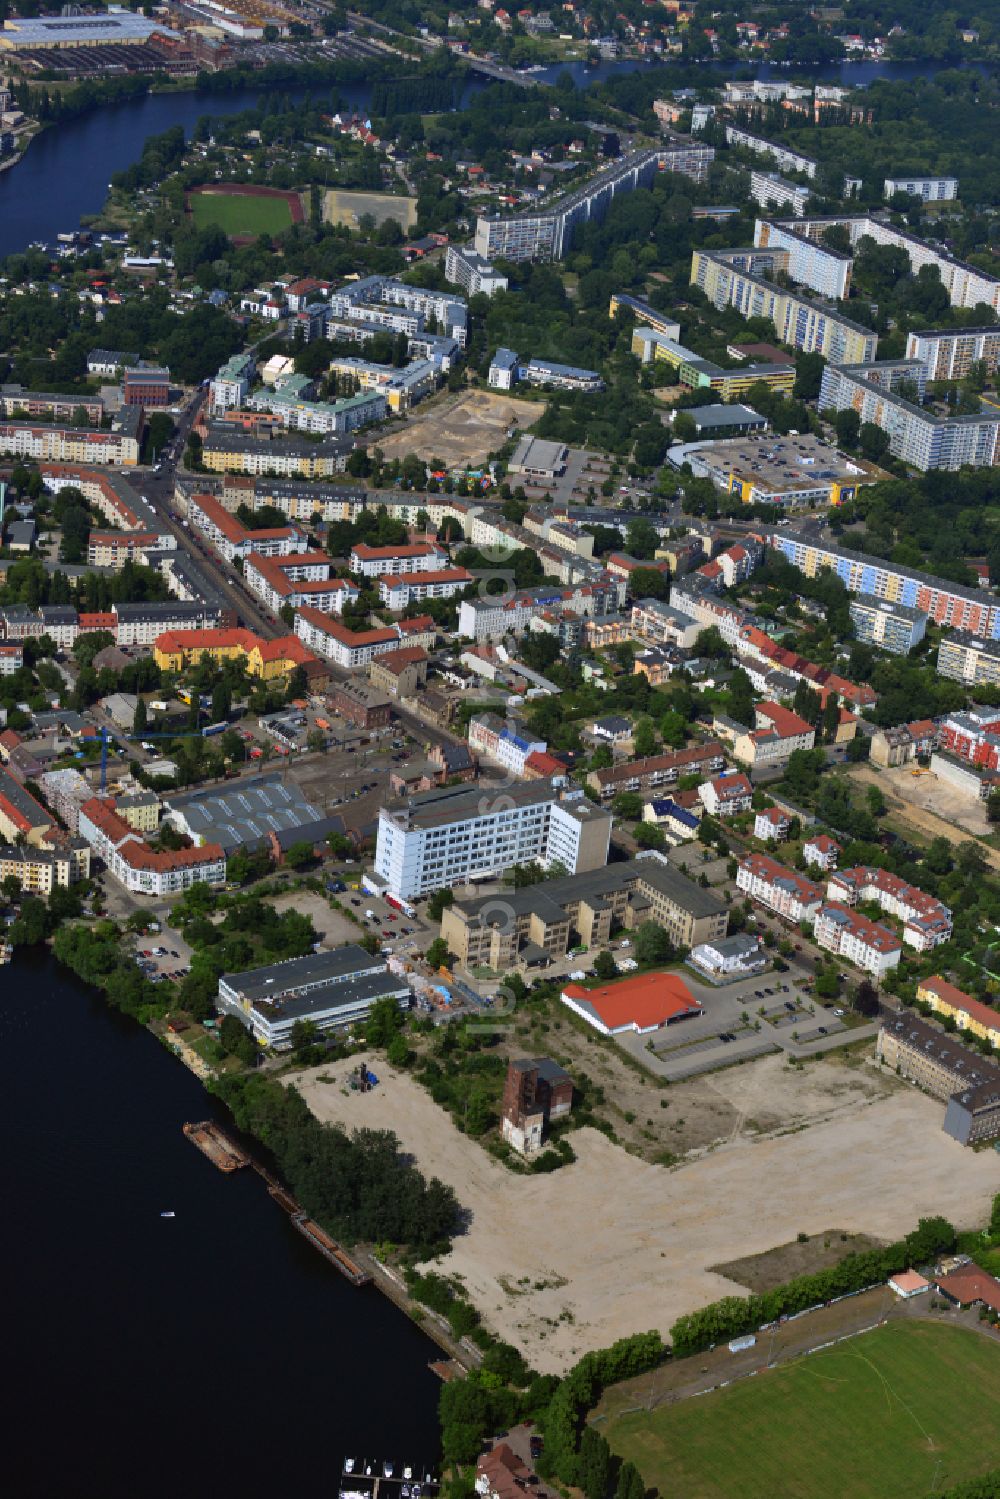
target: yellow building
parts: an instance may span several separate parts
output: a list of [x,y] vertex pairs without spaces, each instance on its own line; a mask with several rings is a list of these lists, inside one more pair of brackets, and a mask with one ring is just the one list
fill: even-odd
[[216,664],[238,659],[250,676],[266,682],[287,678],[297,666],[303,666],[317,659],[296,635],[289,635],[267,642],[246,629],[206,629],[189,631],[166,631],[154,641],[154,658],[160,669],[178,674],[207,658]]
[[1000,1014],[989,1006],[970,996],[938,975],[919,981],[916,993],[917,1000],[928,1004],[934,1012],[946,1018],[952,1017],[959,1029],[969,1031],[978,1037],[989,1040],[994,1048],[1000,1048]]

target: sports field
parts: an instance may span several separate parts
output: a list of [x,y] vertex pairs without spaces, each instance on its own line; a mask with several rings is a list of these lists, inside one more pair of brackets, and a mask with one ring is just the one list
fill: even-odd
[[286,196],[261,196],[256,194],[232,192],[214,192],[210,190],[190,194],[189,203],[196,229],[218,226],[231,238],[254,237],[264,234],[276,235],[290,228],[293,222],[292,206]]
[[722,1391],[647,1411],[615,1413],[613,1399],[605,1404],[610,1416],[598,1424],[616,1453],[635,1462],[646,1482],[664,1495],[683,1495],[690,1499],[875,1499],[905,1499],[943,1490],[1000,1465],[1000,1345],[969,1329],[901,1319],[828,1350],[739,1382]]

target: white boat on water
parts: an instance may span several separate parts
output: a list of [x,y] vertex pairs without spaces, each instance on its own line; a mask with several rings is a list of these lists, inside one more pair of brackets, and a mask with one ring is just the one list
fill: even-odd
[[160,1217],[166,1219],[172,1219],[176,1217],[176,1213],[170,1209],[166,1211],[161,1211]]

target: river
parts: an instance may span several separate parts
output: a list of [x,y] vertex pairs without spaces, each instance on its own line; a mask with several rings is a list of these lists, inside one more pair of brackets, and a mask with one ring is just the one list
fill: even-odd
[[[103,107],[65,125],[48,129],[33,141],[21,163],[0,175],[0,258],[23,249],[33,241],[52,242],[58,232],[76,229],[82,216],[99,212],[104,202],[110,177],[138,159],[145,139],[179,123],[189,133],[201,115],[226,116],[254,107],[262,96],[260,88],[252,88],[229,94],[191,91],[148,95],[134,101]],[[933,74],[946,65],[883,61],[832,64],[814,69],[790,70],[763,64],[752,70],[755,76],[788,78],[811,76],[860,86],[879,78],[905,80]],[[620,74],[658,65],[634,60],[607,61],[592,67],[578,61],[567,69],[580,87]],[[321,97],[333,90],[350,107],[365,108],[371,95],[366,85],[312,87],[312,97]],[[734,72],[747,73],[746,65],[705,63],[715,77]],[[554,82],[565,69],[557,65],[535,75],[540,81]],[[308,91],[283,88],[279,90],[301,100]],[[472,82],[464,98],[487,83]]]
[[6,1175],[5,1230],[0,1240],[5,1296],[5,1482],[19,1499],[66,1494],[85,1499],[175,1499],[184,1493],[257,1496],[303,1493],[335,1495],[342,1457],[350,1454],[433,1462],[438,1451],[436,1346],[373,1286],[355,1290],[297,1235],[254,1172],[223,1176],[181,1135],[182,1122],[214,1111],[199,1082],[138,1025],[111,1012],[95,994],[40,949],[0,969],[0,1089]]

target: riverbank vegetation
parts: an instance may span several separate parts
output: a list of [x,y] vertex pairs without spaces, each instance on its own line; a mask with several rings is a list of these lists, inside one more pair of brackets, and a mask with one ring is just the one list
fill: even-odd
[[397,1138],[389,1131],[359,1130],[350,1135],[334,1125],[319,1123],[297,1091],[260,1075],[219,1077],[208,1088],[229,1107],[238,1126],[261,1142],[271,1153],[285,1181],[304,1209],[332,1234],[349,1242],[389,1240],[421,1258],[447,1249],[460,1224],[459,1206],[452,1189],[435,1178],[428,1182],[401,1152]]

